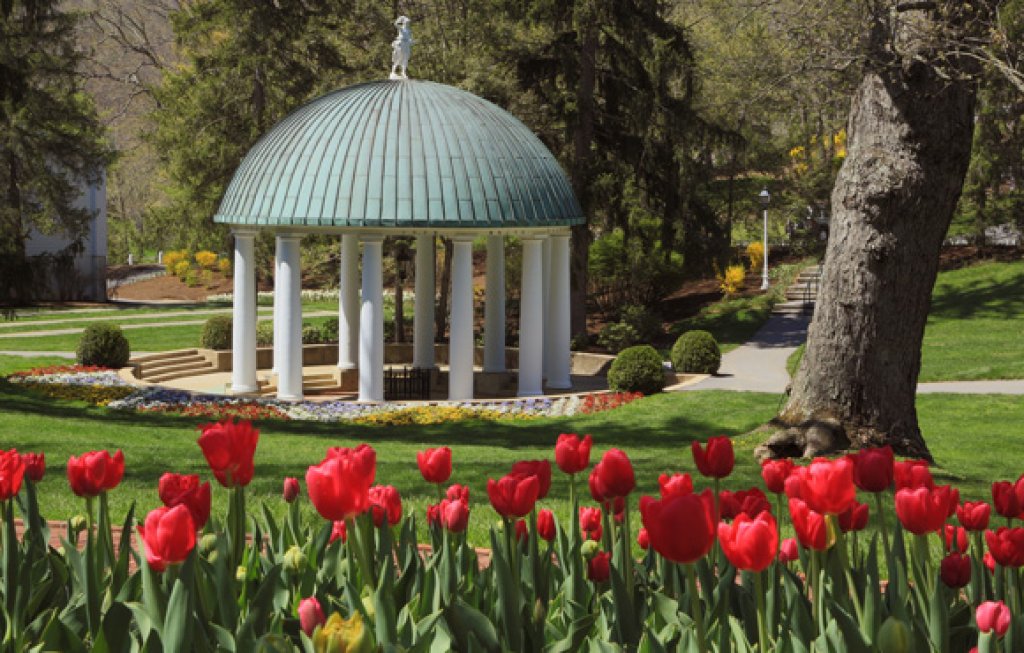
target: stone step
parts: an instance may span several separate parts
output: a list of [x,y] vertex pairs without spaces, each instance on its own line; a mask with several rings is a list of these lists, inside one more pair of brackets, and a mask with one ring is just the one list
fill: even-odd
[[186,368],[190,366],[200,365],[207,362],[206,358],[202,356],[185,356],[180,358],[168,359],[143,363],[139,367],[139,371],[142,378],[156,374]]
[[771,312],[774,314],[812,314],[815,306],[815,302],[793,301],[776,303]]
[[128,364],[141,364],[170,359],[174,359],[183,356],[194,356],[199,354],[198,350],[194,349],[181,350],[162,352],[131,358]]
[[812,291],[808,291],[805,289],[798,289],[789,288],[785,293],[785,298],[788,300],[797,301],[806,300],[813,301],[816,299],[817,293]]
[[213,365],[206,361],[205,365],[190,367],[186,369],[169,372],[165,372],[144,378],[143,380],[150,383],[159,383],[186,377],[207,374],[216,371]]

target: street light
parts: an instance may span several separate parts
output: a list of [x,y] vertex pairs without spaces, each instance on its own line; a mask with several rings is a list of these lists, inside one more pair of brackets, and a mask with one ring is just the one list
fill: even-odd
[[770,193],[765,187],[759,194],[759,199],[763,209],[763,275],[761,289],[766,291],[769,287],[768,274],[768,206],[770,202]]

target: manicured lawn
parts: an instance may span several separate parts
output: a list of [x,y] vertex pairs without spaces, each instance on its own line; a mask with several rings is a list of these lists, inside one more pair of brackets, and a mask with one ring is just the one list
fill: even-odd
[[1010,263],[987,263],[940,274],[933,294],[932,307],[924,337],[921,381],[993,379],[1024,379],[1024,260]]
[[16,371],[54,365],[66,365],[73,364],[74,361],[66,358],[53,356],[37,357],[27,357],[7,355],[0,355],[0,377],[4,377]]

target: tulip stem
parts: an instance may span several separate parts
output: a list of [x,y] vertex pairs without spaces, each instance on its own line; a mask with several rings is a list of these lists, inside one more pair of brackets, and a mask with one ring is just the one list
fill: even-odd
[[622,537],[624,573],[628,597],[631,603],[634,597],[634,587],[633,564],[632,552],[630,536],[630,521],[629,502],[628,497],[624,499],[624,514],[623,523],[621,529]]
[[763,571],[757,571],[753,573],[755,586],[757,616],[759,639],[759,644],[758,653],[766,653],[770,643],[768,633],[766,618],[766,599],[763,580]]
[[570,505],[569,510],[569,518],[566,524],[567,528],[571,528],[578,513],[576,493],[576,474],[570,474],[569,497],[569,501]]
[[701,599],[699,595],[694,563],[685,564],[691,603],[692,616],[697,630],[698,648],[700,653],[708,653],[702,610]]
[[883,536],[883,540],[887,562],[891,563],[892,552],[885,515],[884,507],[880,491],[874,494],[876,501],[878,519]]

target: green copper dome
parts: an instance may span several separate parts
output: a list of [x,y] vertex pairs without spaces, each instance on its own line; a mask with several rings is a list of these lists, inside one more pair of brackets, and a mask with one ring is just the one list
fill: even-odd
[[499,228],[570,226],[585,221],[566,176],[551,153],[525,125],[496,105],[455,87],[424,81],[383,81],[356,85],[327,94],[297,109],[264,135],[243,160],[230,183],[214,221],[234,225],[320,227]]

